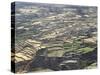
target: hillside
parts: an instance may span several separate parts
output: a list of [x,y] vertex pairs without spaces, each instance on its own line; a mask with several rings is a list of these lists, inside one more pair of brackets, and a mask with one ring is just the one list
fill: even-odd
[[12,16],[16,15],[15,16],[15,54],[14,54],[12,49],[12,62],[15,63],[17,73],[28,72],[33,71],[31,72],[44,71],[50,71],[69,70],[78,69],[93,68],[97,66],[97,7],[87,6],[78,6],[68,5],[50,4],[46,4],[30,3],[16,2],[15,15],[12,10]]

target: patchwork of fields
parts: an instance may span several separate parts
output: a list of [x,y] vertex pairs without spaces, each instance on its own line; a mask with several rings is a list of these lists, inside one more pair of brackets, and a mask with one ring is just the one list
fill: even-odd
[[[87,6],[82,6],[66,5],[52,4],[32,3],[16,2],[15,11],[15,13],[13,13],[14,11],[12,10],[12,17],[15,16],[15,50],[13,48],[12,50],[12,63],[15,63],[17,73],[29,72],[46,71],[51,71],[68,70],[85,69],[89,69],[96,68],[97,66],[97,7]],[[13,53],[14,51],[16,52],[14,53]]]

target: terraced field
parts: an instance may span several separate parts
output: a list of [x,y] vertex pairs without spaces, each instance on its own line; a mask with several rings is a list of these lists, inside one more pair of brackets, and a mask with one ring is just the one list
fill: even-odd
[[[32,3],[16,2],[15,15],[13,9],[12,10],[12,18],[15,16],[15,49],[12,49],[12,63],[14,63],[16,68],[15,71],[17,73],[29,72],[48,71],[70,70],[83,69],[89,69],[96,68],[97,66],[97,7],[87,6],[80,6],[68,5],[50,4]],[[13,26],[13,22],[12,20],[12,24]]]

